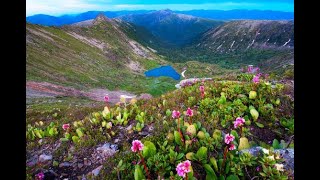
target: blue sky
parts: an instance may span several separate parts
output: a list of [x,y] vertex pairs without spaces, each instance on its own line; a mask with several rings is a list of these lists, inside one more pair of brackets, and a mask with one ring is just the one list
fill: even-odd
[[158,10],[162,9],[181,10],[204,9],[224,10],[239,9],[247,9],[270,10],[292,12],[294,11],[294,0],[26,0],[26,16],[37,14],[45,14],[59,16],[59,15],[80,13],[88,11],[107,11],[130,10]]

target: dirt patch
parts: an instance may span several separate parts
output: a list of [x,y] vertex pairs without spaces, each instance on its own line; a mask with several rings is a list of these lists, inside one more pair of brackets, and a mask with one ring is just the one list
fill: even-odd
[[141,67],[140,63],[135,61],[130,61],[130,63],[125,65],[130,68],[132,71],[136,72],[141,73],[145,71],[143,67]]
[[64,96],[77,97],[86,97],[92,100],[99,101],[104,101],[104,96],[107,95],[109,96],[109,102],[111,103],[115,103],[119,102],[121,94],[122,95],[131,96],[136,97],[136,95],[125,91],[112,91],[105,89],[93,89],[86,91],[79,90],[71,87],[67,87],[50,83],[46,82],[41,82],[27,81],[26,86],[26,98],[50,97]]
[[38,36],[44,37],[45,38],[53,42],[55,42],[54,39],[53,39],[49,36],[43,33],[36,30],[34,30],[30,28],[27,27],[28,28],[26,28],[28,32],[29,30],[29,32]]
[[78,34],[74,32],[68,32],[66,33],[81,41],[93,47],[96,47],[102,50],[103,50],[106,45],[105,43],[99,41],[99,40],[92,38],[88,38]]

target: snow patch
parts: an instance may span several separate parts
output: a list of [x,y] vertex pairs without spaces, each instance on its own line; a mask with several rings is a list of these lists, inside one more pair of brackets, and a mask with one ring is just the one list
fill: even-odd
[[282,46],[286,46],[291,40],[290,38],[289,40],[282,45]]
[[235,42],[236,41],[233,41],[230,48],[232,48]]

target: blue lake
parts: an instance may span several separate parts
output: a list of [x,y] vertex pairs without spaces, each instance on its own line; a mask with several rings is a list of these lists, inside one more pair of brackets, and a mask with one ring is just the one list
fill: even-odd
[[154,77],[167,76],[172,78],[176,80],[179,80],[180,78],[180,74],[177,73],[175,69],[168,65],[169,66],[163,66],[149,70],[145,72],[145,75],[148,77]]

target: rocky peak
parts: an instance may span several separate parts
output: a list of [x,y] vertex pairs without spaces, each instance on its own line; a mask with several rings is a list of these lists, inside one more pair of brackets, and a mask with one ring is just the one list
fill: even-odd
[[99,13],[95,19],[94,20],[93,24],[98,24],[98,23],[110,21],[110,19],[106,17],[103,13]]

